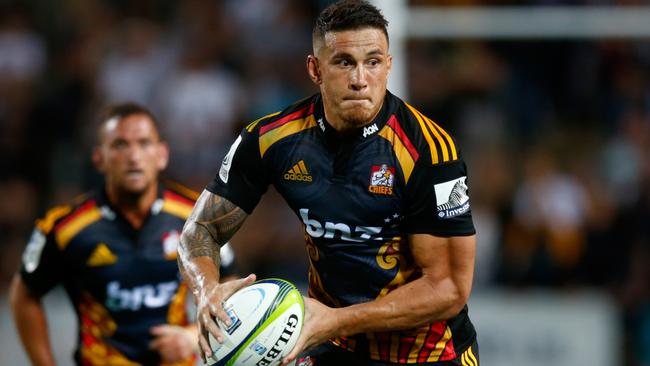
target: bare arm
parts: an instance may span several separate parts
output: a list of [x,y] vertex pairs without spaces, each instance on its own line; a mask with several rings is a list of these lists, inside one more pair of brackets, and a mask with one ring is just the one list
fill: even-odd
[[23,346],[32,364],[38,366],[46,366],[55,365],[54,359],[49,339],[46,315],[40,299],[32,295],[18,273],[13,278],[10,291],[10,302],[13,313],[15,323]]
[[410,245],[416,263],[422,270],[422,277],[405,285],[374,301],[336,309],[328,307],[312,299],[306,299],[306,314],[305,326],[295,348],[285,359],[285,364],[291,361],[303,350],[321,343],[332,337],[350,335],[362,333],[413,328],[439,320],[448,319],[458,314],[467,302],[472,286],[476,236],[444,238],[423,234],[409,236]]
[[232,293],[254,281],[254,276],[219,284],[220,247],[226,243],[239,229],[247,216],[243,210],[227,200],[204,189],[183,229],[178,250],[178,261],[180,270],[192,290],[197,303],[197,321],[199,329],[199,345],[207,357],[211,355],[208,339],[208,331],[221,343],[223,339],[214,318],[218,317],[227,323],[229,319],[221,305]]

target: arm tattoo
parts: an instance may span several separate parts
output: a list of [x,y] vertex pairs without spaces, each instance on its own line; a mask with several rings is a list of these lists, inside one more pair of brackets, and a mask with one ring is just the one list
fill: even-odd
[[186,223],[181,236],[181,246],[186,258],[190,259],[201,256],[206,256],[211,257],[217,267],[220,265],[219,248],[223,245],[236,233],[243,223],[247,215],[243,210],[224,198],[206,191],[203,191]]

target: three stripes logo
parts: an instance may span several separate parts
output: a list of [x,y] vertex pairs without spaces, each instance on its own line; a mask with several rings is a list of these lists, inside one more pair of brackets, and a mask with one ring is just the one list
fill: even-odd
[[461,356],[461,362],[462,366],[479,366],[479,362],[477,358],[475,356],[473,352],[471,347],[469,347]]
[[299,181],[307,182],[309,183],[313,181],[312,177],[308,171],[303,159],[296,164],[284,174],[284,180]]

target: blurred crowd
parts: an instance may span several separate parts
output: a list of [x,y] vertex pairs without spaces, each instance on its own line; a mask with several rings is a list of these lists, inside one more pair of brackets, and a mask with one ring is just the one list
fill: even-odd
[[[413,40],[407,44],[408,101],[456,135],[468,164],[472,191],[472,208],[479,237],[475,287],[505,286],[513,289],[541,286],[566,291],[589,286],[611,294],[621,307],[632,365],[650,361],[650,42],[622,39],[583,41],[492,41],[467,39],[450,41]],[[108,103],[129,100],[144,104],[157,115],[173,155],[166,176],[200,191],[216,172],[224,152],[243,125],[317,91],[305,74],[305,57],[311,50],[311,24],[320,9],[330,1],[272,0],[195,0],[173,1],[83,0],[37,0],[12,2],[0,1],[0,195],[0,294],[19,265],[20,256],[34,221],[49,206],[64,202],[100,182],[88,158],[95,140],[96,112]],[[290,278],[303,278],[305,271],[301,226],[277,196],[271,191],[233,241],[243,268]]]

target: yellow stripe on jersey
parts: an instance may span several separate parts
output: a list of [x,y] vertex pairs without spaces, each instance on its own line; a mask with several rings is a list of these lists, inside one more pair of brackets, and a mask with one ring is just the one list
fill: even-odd
[[185,283],[181,283],[176,293],[172,299],[168,307],[167,322],[172,325],[178,325],[183,326],[188,323],[186,309],[188,287]]
[[166,186],[171,189],[192,200],[196,201],[199,197],[199,193],[179,183],[173,181],[165,180],[164,182],[165,186]]
[[245,127],[246,131],[250,133],[256,126],[259,122],[267,118],[269,118],[277,115],[281,113],[281,111],[277,111],[279,112],[275,112],[262,117],[254,121]]
[[462,353],[461,358],[461,362],[463,366],[479,366],[478,362],[474,356],[470,346],[466,351]]
[[451,152],[452,158],[452,160],[458,160],[456,148],[452,138],[451,137],[446,131],[437,124],[425,116],[423,116],[427,121],[433,125],[433,127],[437,129],[445,138],[447,142]]
[[468,355],[468,359],[472,361],[473,362],[473,366],[479,366],[479,362],[478,361],[473,353],[471,346],[470,346],[467,351]]
[[434,362],[438,361],[441,355],[444,350],[446,345],[451,338],[452,335],[449,326],[447,326],[443,335],[439,341],[436,344],[433,350],[427,359],[427,362]]
[[57,206],[49,210],[48,211],[43,219],[37,220],[35,224],[38,229],[45,235],[48,235],[54,226],[55,222],[59,219],[68,214],[72,210],[71,206],[67,205]]
[[[442,128],[437,124],[410,105],[408,103],[407,106],[415,116],[419,123],[424,136],[428,143],[431,150],[432,162],[434,164],[441,162],[446,162],[456,160],[458,159],[458,153],[454,142],[450,135]],[[442,154],[442,161],[440,161],[437,152],[436,145],[431,135],[432,134],[435,138]]]
[[443,156],[443,162],[449,161],[449,153],[445,141],[441,135],[438,131],[434,126],[433,122],[430,120],[420,112],[413,108],[414,113],[418,115],[429,130],[435,137],[438,142],[441,151]]
[[[427,335],[427,332],[420,329],[417,336],[415,341],[408,356],[408,363],[416,363],[418,359],[418,356],[421,351],[424,344],[425,339]],[[429,325],[424,328],[429,329]]]
[[413,158],[406,147],[395,133],[393,129],[388,126],[384,126],[378,134],[379,135],[389,141],[393,147],[393,149],[400,165],[405,179],[405,183],[407,183],[414,168],[415,162]]
[[429,146],[431,154],[431,160],[433,165],[439,163],[439,160],[437,151],[436,146],[431,136],[428,131],[428,129],[425,125],[425,123],[420,116],[417,110],[413,107],[407,103],[405,103],[410,110],[416,118],[420,126],[424,136]]
[[389,356],[391,362],[396,363],[398,362],[399,352],[400,338],[398,332],[392,332],[391,335],[390,353]]
[[168,199],[164,199],[162,209],[162,211],[173,215],[178,217],[182,219],[187,219],[191,213],[193,206],[177,201],[172,200]]
[[316,127],[316,123],[313,114],[310,114],[309,116],[282,124],[282,125],[267,132],[260,136],[259,141],[260,153],[263,158],[266,151],[275,143],[284,138],[310,128]]
[[430,122],[427,118],[420,114],[421,118],[425,121],[425,123],[430,130],[436,138],[439,144],[442,154],[443,158],[443,162],[445,162],[449,161],[449,154],[446,143],[440,134]]
[[61,227],[56,233],[56,239],[60,249],[64,249],[73,237],[86,227],[101,219],[101,213],[100,209],[96,207],[93,207],[86,210]]

